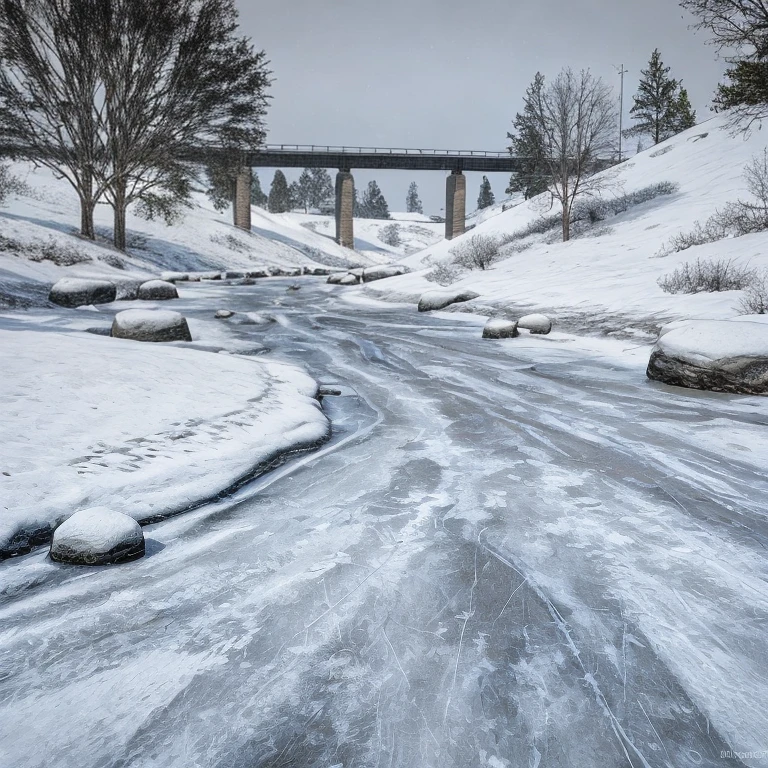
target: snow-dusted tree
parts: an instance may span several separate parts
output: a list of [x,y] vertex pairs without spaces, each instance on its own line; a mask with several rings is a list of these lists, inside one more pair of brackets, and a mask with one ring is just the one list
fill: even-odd
[[478,199],[477,204],[478,209],[483,209],[492,206],[495,202],[495,197],[492,191],[491,185],[487,177],[488,176],[483,176]]
[[524,112],[517,114],[513,122],[514,132],[506,134],[511,141],[509,149],[511,155],[517,159],[518,169],[511,177],[509,185],[505,191],[508,194],[522,192],[526,200],[547,190],[548,177],[544,164],[544,140],[538,129],[536,119],[530,111],[530,104],[536,102],[536,94],[540,92],[544,85],[544,75],[537,73],[532,84],[527,88]]
[[276,170],[268,197],[268,210],[272,213],[284,213],[290,211],[291,207],[291,196],[286,177],[281,170]]
[[312,176],[309,168],[305,168],[302,172],[298,180],[292,183],[290,187],[291,199],[294,206],[304,208],[305,213],[308,213],[312,198]]
[[595,78],[588,70],[576,73],[569,68],[562,71],[553,82],[546,84],[538,91],[526,94],[525,106],[543,140],[543,154],[550,195],[561,203],[563,240],[570,240],[570,216],[574,202],[581,196],[591,194],[604,187],[607,182],[605,175],[594,176],[612,153],[614,146],[614,137],[618,119],[611,90],[600,78]]
[[251,204],[258,207],[265,208],[268,202],[268,196],[262,191],[260,180],[257,172],[252,171],[251,192]]
[[676,119],[679,103],[679,81],[669,77],[670,67],[663,65],[659,49],[655,49],[652,54],[647,69],[640,70],[642,75],[630,114],[636,123],[624,132],[624,136],[636,136],[645,135],[650,136],[654,144],[658,144],[678,132]]
[[724,72],[728,82],[719,86],[714,101],[715,110],[730,110],[731,126],[747,130],[752,123],[768,116],[768,4],[763,0],[680,0],[680,5],[699,18],[696,29],[704,29],[711,32],[711,41],[718,50],[726,52],[725,60],[731,66]]
[[309,205],[313,208],[318,208],[324,203],[334,197],[334,187],[330,176],[327,170],[323,168],[312,168],[308,170],[310,174],[309,195]]
[[696,112],[692,107],[687,90],[681,86],[678,93],[674,107],[672,121],[672,127],[675,134],[691,128],[695,126],[697,121]]
[[99,70],[99,33],[106,4],[97,0],[4,0],[0,5],[0,141],[15,148],[13,154],[49,168],[74,188],[80,201],[82,236],[94,239],[93,210],[104,188],[101,182],[108,160],[99,136],[102,114],[95,108],[100,87]]
[[363,216],[367,218],[380,219],[390,219],[388,205],[382,193],[375,180],[370,181],[366,190],[363,194],[362,204]]
[[415,181],[410,184],[406,200],[406,211],[409,213],[416,213],[423,214],[423,204],[419,197],[417,185]]

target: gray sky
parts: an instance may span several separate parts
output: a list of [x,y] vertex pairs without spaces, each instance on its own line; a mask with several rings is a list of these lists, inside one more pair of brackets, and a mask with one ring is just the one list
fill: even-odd
[[[462,149],[505,149],[513,115],[521,108],[521,97],[538,69],[551,78],[564,66],[589,69],[619,89],[618,66],[623,63],[629,71],[625,81],[625,115],[630,110],[641,68],[646,65],[652,49],[658,47],[673,76],[683,80],[700,121],[710,118],[709,103],[724,66],[702,34],[687,29],[692,20],[673,0],[447,0],[353,0],[261,2],[238,0],[243,31],[267,52],[275,78],[268,120],[268,142]],[[444,173],[358,172],[353,172],[359,189],[375,176],[393,210],[403,210],[408,183],[415,178],[427,213],[439,213],[444,206]],[[481,176],[468,173],[468,209],[474,208]],[[491,181],[497,198],[503,197],[508,177],[493,174]],[[271,182],[272,172],[264,168],[260,175],[266,192]]]

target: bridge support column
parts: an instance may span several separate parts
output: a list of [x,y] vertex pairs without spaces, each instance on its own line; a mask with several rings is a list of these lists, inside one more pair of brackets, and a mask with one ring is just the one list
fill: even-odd
[[466,202],[466,178],[461,171],[452,171],[451,175],[446,180],[446,208],[445,237],[448,241],[465,232]]
[[340,170],[336,177],[335,194],[336,242],[342,246],[349,248],[354,248],[353,214],[354,210],[354,180],[350,171]]
[[240,170],[236,178],[233,208],[234,225],[239,228],[247,231],[251,231],[251,194],[252,172],[250,167],[243,166]]

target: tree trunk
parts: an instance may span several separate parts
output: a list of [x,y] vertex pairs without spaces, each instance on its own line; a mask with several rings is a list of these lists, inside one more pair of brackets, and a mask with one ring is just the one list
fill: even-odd
[[122,251],[126,251],[126,211],[127,207],[126,196],[126,182],[118,180],[114,186],[114,196],[113,203],[114,215],[113,242],[116,248]]
[[95,202],[92,198],[87,198],[81,195],[80,197],[81,219],[80,233],[82,237],[92,240],[95,240],[94,216]]
[[562,222],[563,242],[566,242],[570,240],[570,209],[568,205],[564,202],[563,207]]

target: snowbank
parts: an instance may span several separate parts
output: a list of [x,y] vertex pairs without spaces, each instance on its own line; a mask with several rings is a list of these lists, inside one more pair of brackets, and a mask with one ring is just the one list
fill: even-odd
[[54,526],[82,507],[105,506],[144,522],[174,513],[213,496],[288,451],[313,446],[327,438],[328,423],[315,397],[317,384],[303,372],[291,366],[169,346],[158,346],[75,333],[0,330],[0,343],[4,356],[4,368],[0,383],[0,401],[3,405],[3,438],[0,442],[0,497],[0,554],[7,555],[48,539]]

